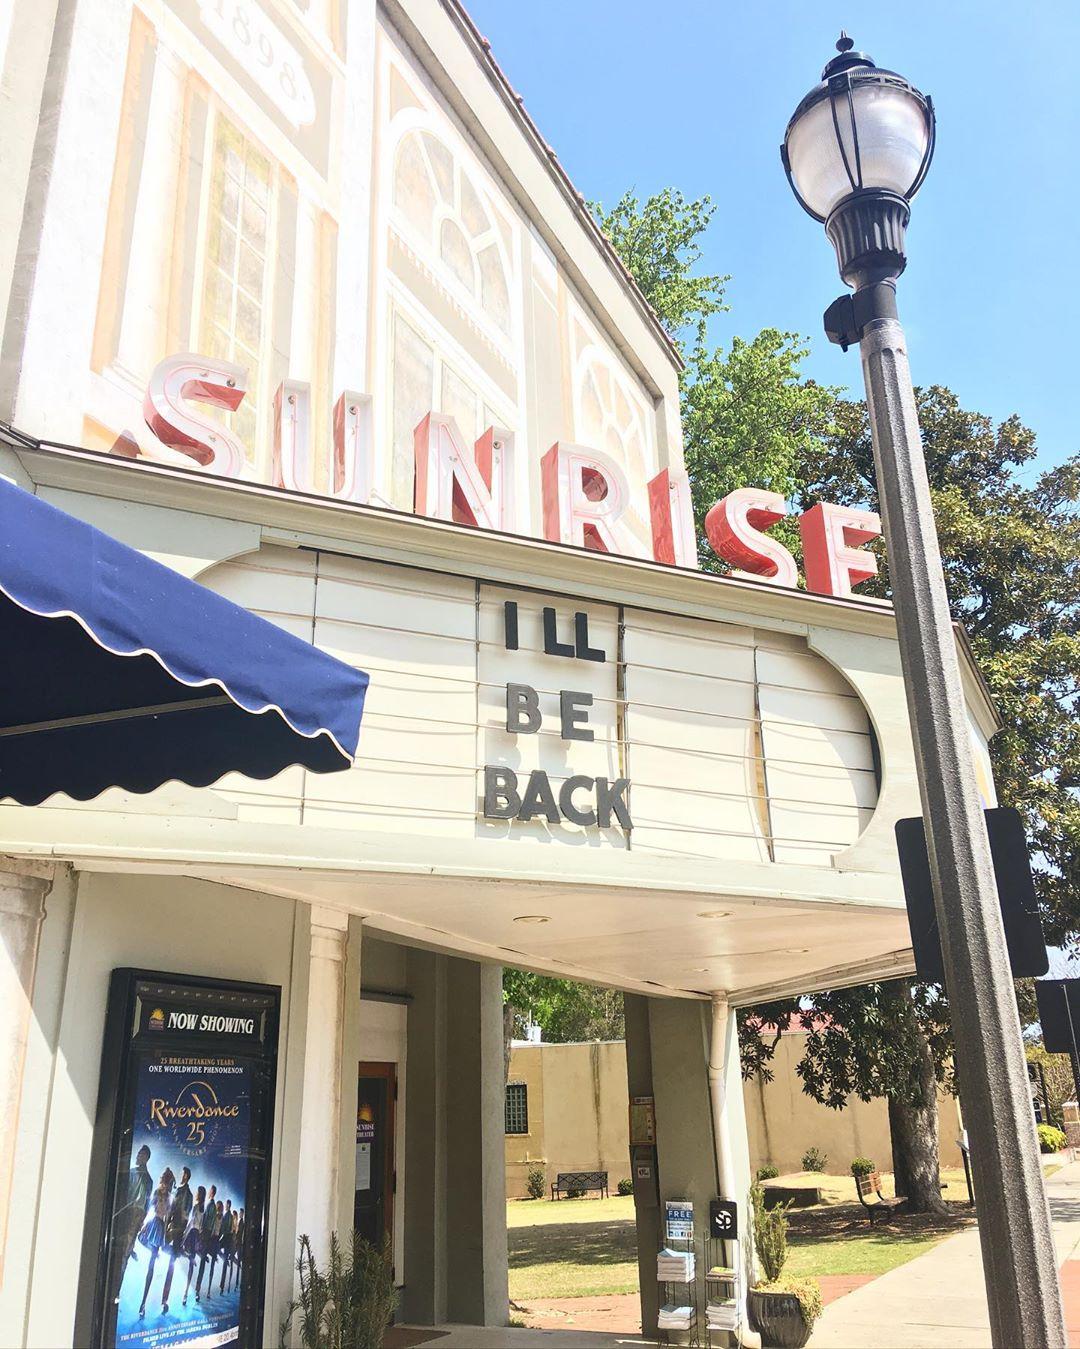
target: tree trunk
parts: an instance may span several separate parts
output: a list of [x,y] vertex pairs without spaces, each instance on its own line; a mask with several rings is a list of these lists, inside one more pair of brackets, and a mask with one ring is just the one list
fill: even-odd
[[906,1210],[915,1213],[945,1213],[948,1209],[941,1197],[940,1182],[937,1093],[933,1062],[929,1047],[920,1035],[922,1050],[919,1075],[920,1103],[914,1104],[906,1100],[889,1097],[887,1101],[892,1145],[893,1165],[896,1196],[906,1198]]

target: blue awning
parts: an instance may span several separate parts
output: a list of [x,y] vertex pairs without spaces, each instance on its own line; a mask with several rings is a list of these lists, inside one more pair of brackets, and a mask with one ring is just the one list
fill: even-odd
[[86,801],[112,785],[143,794],[172,779],[204,787],[231,770],[263,780],[296,763],[322,773],[348,768],[355,752],[369,676],[0,478],[0,796],[31,806],[58,792]]

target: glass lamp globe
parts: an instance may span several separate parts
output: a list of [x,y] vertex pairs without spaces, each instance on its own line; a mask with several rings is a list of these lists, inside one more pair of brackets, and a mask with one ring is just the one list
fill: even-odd
[[810,214],[823,223],[852,194],[865,191],[884,192],[910,201],[924,179],[933,150],[935,120],[931,101],[900,75],[876,67],[869,55],[851,50],[852,40],[843,33],[837,45],[839,53],[824,69],[821,83],[800,102],[788,125],[781,155],[796,197]]

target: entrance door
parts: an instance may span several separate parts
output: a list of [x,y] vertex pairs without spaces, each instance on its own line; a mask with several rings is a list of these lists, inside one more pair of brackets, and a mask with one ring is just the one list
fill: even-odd
[[395,1187],[394,1137],[397,1088],[395,1063],[364,1062],[359,1064],[356,1127],[356,1171],[354,1213],[354,1228],[374,1244],[381,1244],[384,1237],[393,1235],[393,1207]]

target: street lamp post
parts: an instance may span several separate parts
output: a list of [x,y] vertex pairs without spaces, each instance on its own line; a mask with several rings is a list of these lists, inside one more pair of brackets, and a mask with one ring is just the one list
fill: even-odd
[[860,345],[899,642],[931,865],[955,1042],[979,1208],[979,1227],[993,1340],[996,1346],[1064,1346],[1065,1332],[1052,1237],[1032,1116],[1025,1059],[962,688],[903,330],[897,318],[896,281],[906,265],[905,238],[911,199],[925,178],[935,144],[932,102],[899,75],[879,68],[843,34],[819,84],[800,102],[787,128],[781,156],[795,195],[804,209],[822,223],[837,252],[840,275],[853,292],[832,304],[824,315],[828,337],[844,346]]

